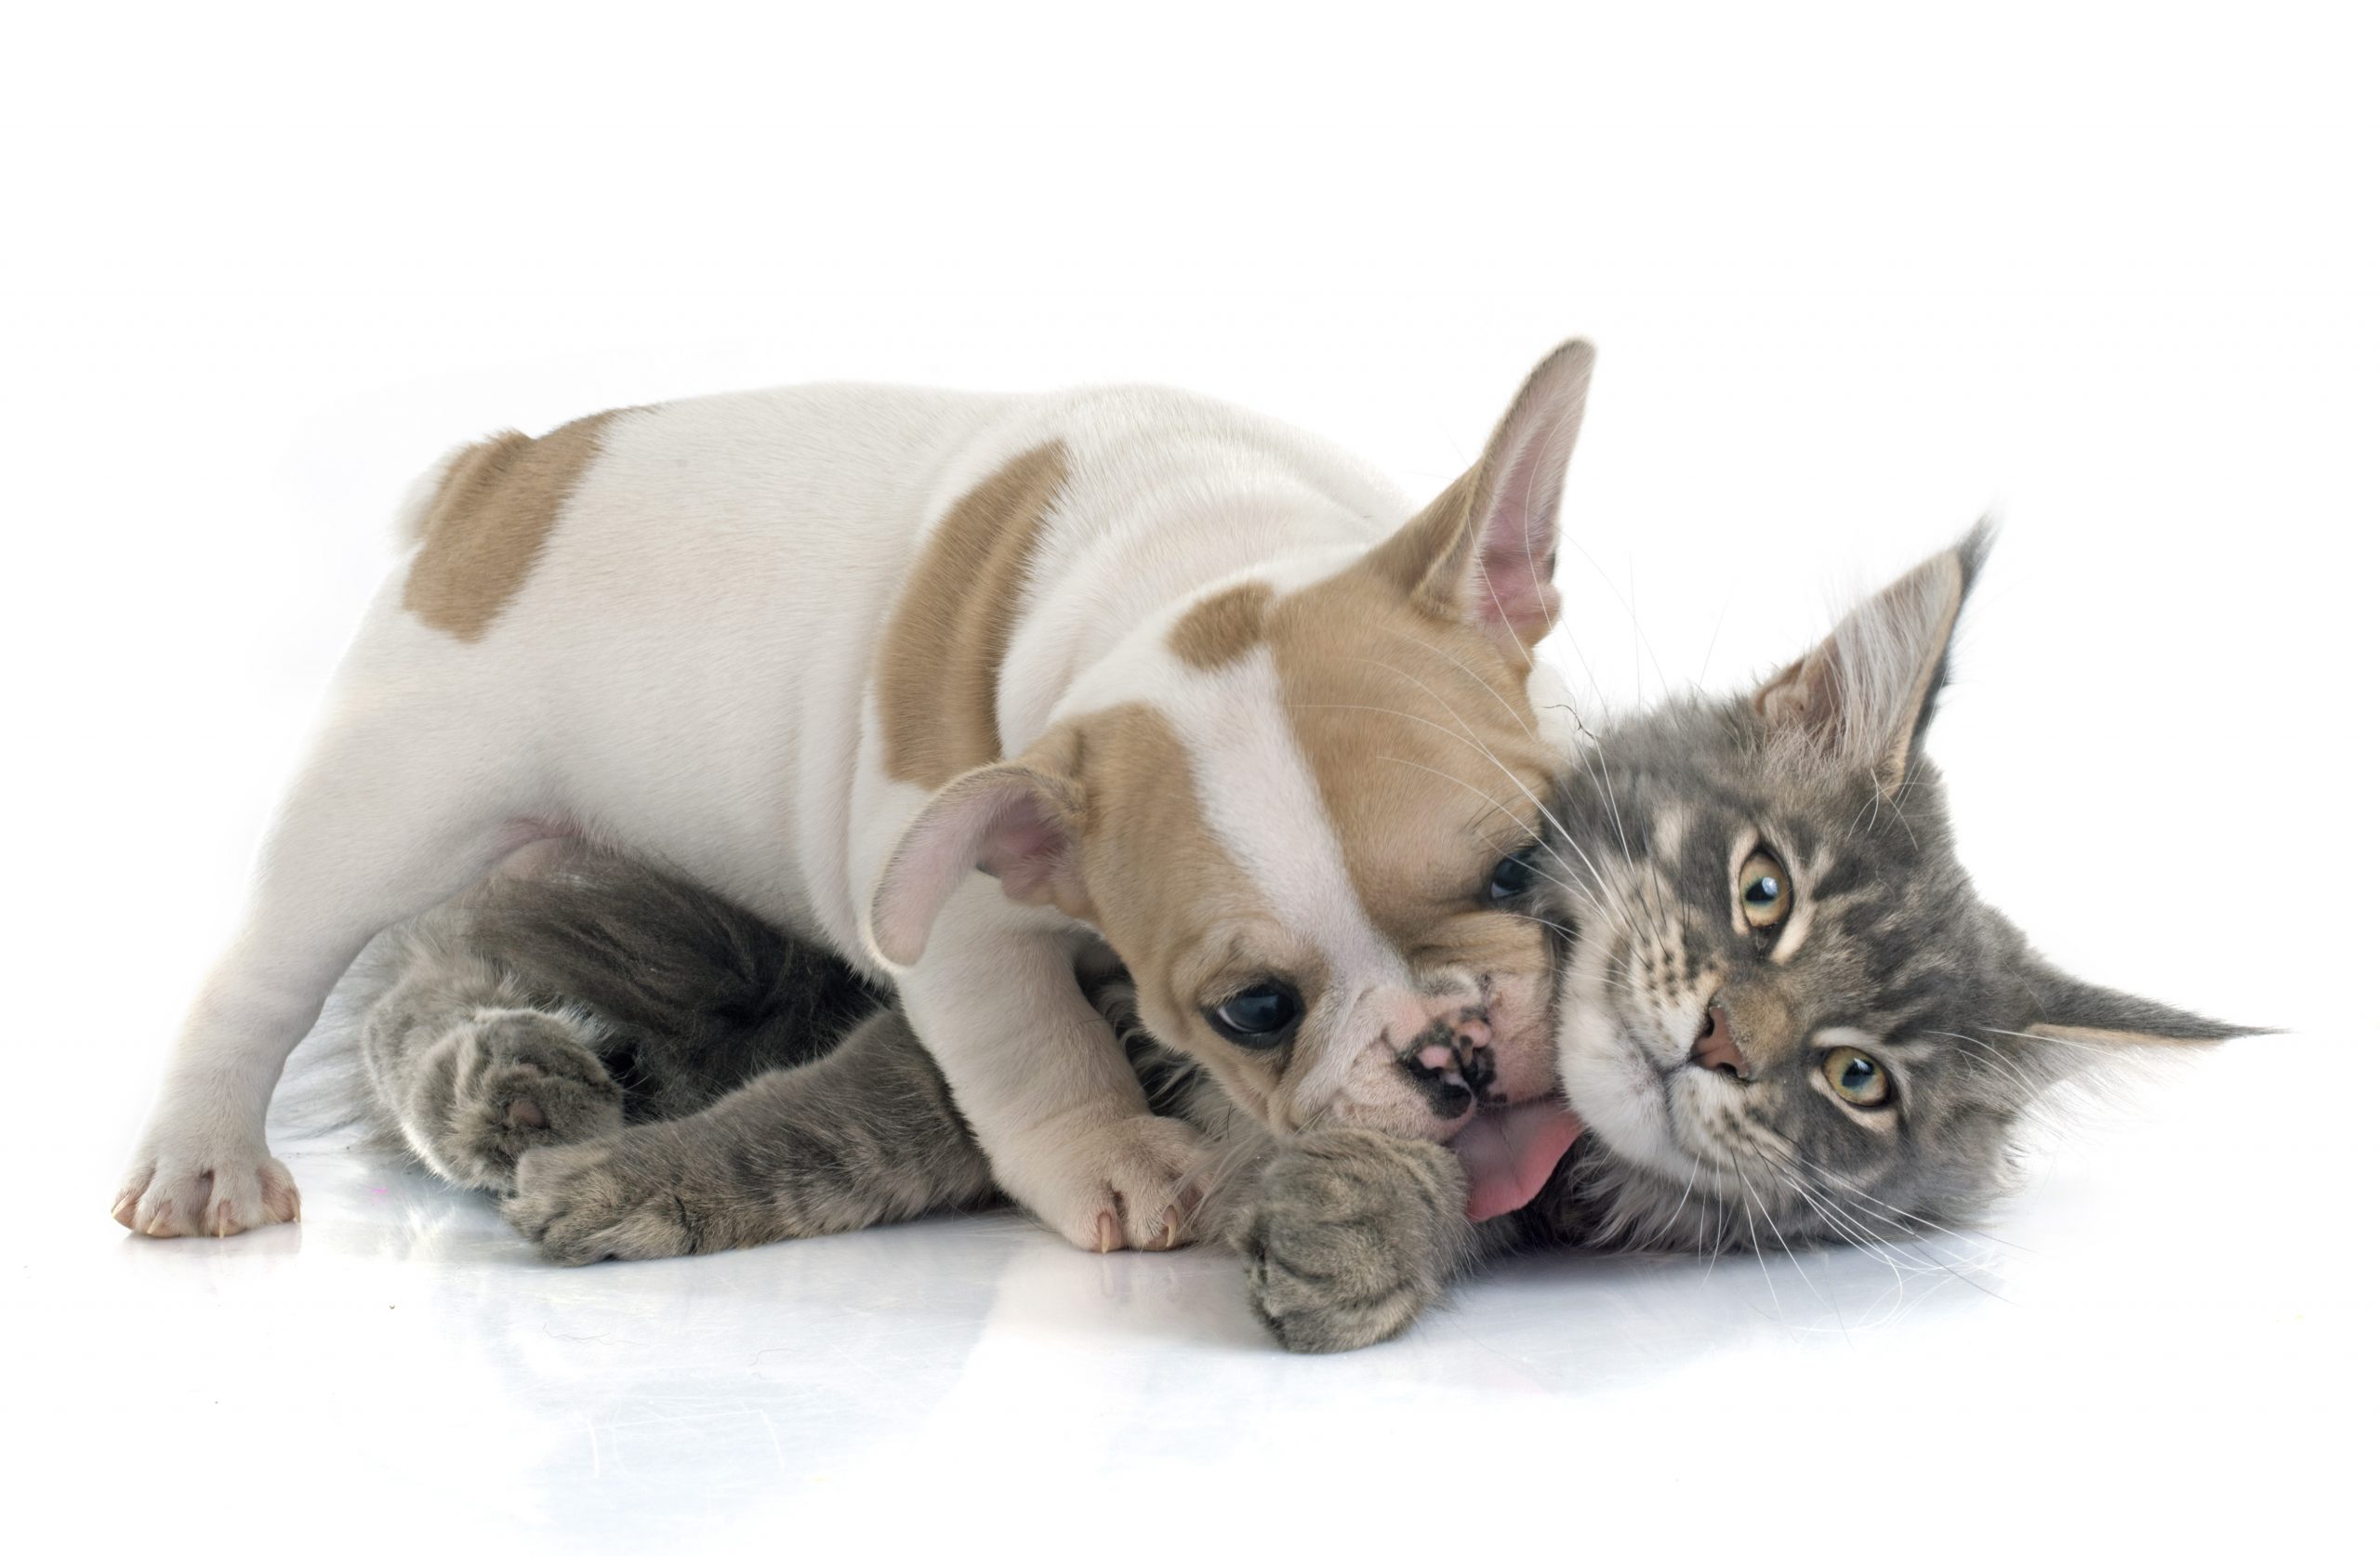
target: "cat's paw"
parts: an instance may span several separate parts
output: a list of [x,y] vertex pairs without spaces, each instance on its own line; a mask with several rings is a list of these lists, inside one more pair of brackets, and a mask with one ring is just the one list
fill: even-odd
[[1078,1247],[1103,1253],[1128,1248],[1160,1251],[1185,1245],[1193,1239],[1193,1213],[1207,1190],[1213,1149],[1206,1137],[1187,1123],[1142,1114],[1067,1133],[1051,1127],[1018,1154],[1013,1172],[999,1171],[1000,1183],[1027,1209]]
[[423,1096],[415,1109],[419,1132],[440,1169],[459,1182],[499,1191],[511,1188],[521,1158],[533,1149],[587,1141],[624,1127],[624,1100],[620,1088],[566,1021],[545,1011],[485,1010],[442,1037],[424,1059],[422,1087],[444,1095]]
[[1403,1332],[1436,1299],[1462,1259],[1471,1235],[1464,1211],[1467,1185],[1458,1158],[1442,1146],[1350,1128],[1309,1132],[1286,1144],[1268,1166],[1237,1240],[1247,1259],[1252,1304],[1259,1317],[1287,1349],[1302,1352],[1340,1352],[1368,1346]]
[[158,1238],[195,1235],[222,1236],[299,1219],[299,1192],[286,1167],[269,1154],[262,1141],[205,1129],[153,1129],[127,1172],[110,1210],[114,1219],[132,1232]]
[[647,1159],[647,1154],[623,1147],[636,1136],[667,1128],[658,1126],[579,1144],[536,1149],[519,1161],[513,1194],[500,1205],[505,1219],[555,1263],[580,1265],[605,1260],[668,1258],[710,1250],[703,1235],[704,1218],[695,1200],[690,1200],[666,1164]]

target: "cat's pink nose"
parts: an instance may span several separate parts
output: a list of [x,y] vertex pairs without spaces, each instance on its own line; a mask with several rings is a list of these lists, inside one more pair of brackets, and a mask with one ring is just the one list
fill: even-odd
[[1702,1027],[1692,1047],[1691,1058],[1705,1069],[1726,1072],[1741,1082],[1752,1079],[1752,1067],[1734,1039],[1729,1021],[1724,1007],[1714,1001],[1707,1009]]

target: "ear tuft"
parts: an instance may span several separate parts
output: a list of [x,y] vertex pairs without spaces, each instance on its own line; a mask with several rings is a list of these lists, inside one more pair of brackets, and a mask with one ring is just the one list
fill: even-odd
[[1888,796],[1903,784],[1947,678],[1955,626],[1995,535],[1988,519],[1977,523],[1957,546],[1936,554],[1852,610],[1820,646],[1781,671],[1751,697],[1753,712],[1771,732],[1803,739],[1819,757],[1872,772]]
[[2082,1074],[2103,1062],[2129,1054],[2188,1051],[2235,1037],[2264,1035],[2271,1029],[2243,1027],[2214,1020],[2074,978],[2027,952],[2022,974],[2034,1010],[2020,1031],[2003,1035],[2018,1041],[2010,1054],[2028,1069],[2055,1080]]
[[2023,965],[2026,986],[2035,1008],[2027,1031],[2035,1035],[2076,1042],[2103,1042],[2114,1045],[2184,1045],[2268,1034],[2270,1029],[2243,1027],[2202,1017],[2153,1000],[2097,985],[2071,976],[2027,950]]

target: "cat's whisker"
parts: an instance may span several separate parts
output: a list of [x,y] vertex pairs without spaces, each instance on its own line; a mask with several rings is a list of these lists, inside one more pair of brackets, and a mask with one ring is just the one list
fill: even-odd
[[1843,1238],[1845,1244],[1892,1272],[1897,1295],[1896,1303],[1906,1295],[1906,1274],[1928,1272],[1916,1266],[1906,1264],[1896,1255],[1892,1244],[1871,1227],[1864,1225],[1830,1202],[1811,1184],[1802,1188],[1805,1204]]
[[[1576,867],[1581,864],[1597,877],[1598,883],[1608,892],[1608,882],[1604,882],[1590,855],[1555,811],[1517,778],[1487,745],[1458,711],[1435,689],[1398,667],[1379,660],[1349,656],[1352,662],[1371,665],[1401,677],[1433,696],[1463,729],[1462,737],[1433,721],[1397,710],[1371,707],[1369,711],[1395,713],[1425,724],[1452,739],[1466,739],[1471,747],[1495,766],[1524,798],[1554,826],[1568,848],[1567,853],[1557,851],[1555,857],[1563,861],[1581,892],[1585,891],[1584,882],[1577,882]],[[1366,710],[1360,705],[1344,705],[1349,710]],[[1452,781],[1451,775],[1439,773]],[[1336,706],[1343,705],[1312,705]]]
[[1690,685],[1699,690],[1707,680],[1710,662],[1727,616],[1738,585],[1731,580],[1715,618],[1712,634],[1706,648],[1705,657],[1695,679]]
[[1668,695],[1668,684],[1657,654],[1652,654],[1648,640],[1644,633],[1634,600],[1633,558],[1630,565],[1631,589],[1624,597],[1607,573],[1581,547],[1575,552],[1594,570],[1617,600],[1629,614],[1639,658],[1639,678],[1638,697],[1642,701],[1641,665],[1644,657],[1650,655],[1665,699]]
[[1809,1167],[1844,1190],[1879,1207],[1883,1212],[1928,1228],[1942,1234],[1964,1242],[1976,1243],[1980,1238],[2020,1252],[2032,1253],[2031,1249],[1977,1229],[1973,1235],[1922,1216],[1911,1210],[1877,1197],[1859,1186],[1812,1162]]
[[1514,911],[1512,916],[1522,920],[1538,924],[1553,931],[1567,943],[1574,943],[1579,938],[1578,932],[1574,928],[1560,921],[1535,915]]
[[1608,764],[1605,758],[1599,742],[1591,750],[1596,764],[1593,771],[1582,766],[1597,783],[1613,832],[1622,850],[1623,858],[1633,873],[1635,867],[1635,861],[1628,846],[1625,827],[1619,815],[1616,798],[1610,780]]
[[1713,1232],[1709,1259],[1698,1286],[1707,1286],[1711,1275],[1716,1269],[1720,1254],[1726,1249],[1727,1239],[1727,1213],[1733,1207],[1724,1196],[1713,1196],[1711,1202],[1713,1211]]
[[[1393,756],[1376,755],[1374,759],[1404,766],[1426,772],[1468,790],[1492,805],[1504,809],[1505,814],[1518,824],[1525,825],[1520,817],[1466,781],[1429,765]],[[1570,883],[1581,896],[1599,907],[1603,905],[1592,893],[1586,882],[1576,875],[1571,856],[1560,851],[1554,851],[1548,855],[1572,874]],[[1588,863],[1589,871],[1594,870],[1593,864],[1580,858],[1579,863]]]
[[[1768,1269],[1757,1234],[1757,1228],[1747,1212],[1744,1216],[1745,1227],[1756,1262],[1771,1298],[1774,1314],[1781,1323],[1784,1313],[1783,1304]],[[1750,1180],[1743,1171],[1739,1156],[1730,1145],[1726,1147],[1739,1186],[1751,1191]]]
[[[1499,769],[1516,789],[1537,803],[1535,797],[1528,789],[1492,751],[1459,710],[1435,688],[1400,667],[1382,660],[1356,656],[1341,656],[1341,662],[1364,664],[1389,671],[1430,695],[1461,729],[1461,734],[1416,715],[1407,715],[1431,726],[1450,739],[1460,739]],[[1350,705],[1342,710],[1355,711],[1367,709]],[[1395,711],[1375,707],[1368,710],[1378,712]],[[1337,705],[1302,705],[1328,707]]]
[[2105,1053],[2107,1045],[2084,1040],[2062,1037],[2044,1033],[1980,1027],[1979,1032],[2030,1042],[2065,1046],[2096,1055]]
[[1656,1244],[1676,1221],[1691,1197],[1696,1184],[1699,1180],[1700,1163],[1698,1157],[1692,1162],[1689,1177],[1680,1195],[1677,1206],[1667,1221],[1646,1238],[1647,1245]]
[[1992,1045],[1971,1034],[1950,1031],[1931,1031],[1927,1035],[1950,1038],[1964,1045],[1958,1051],[1964,1058],[1986,1064],[2017,1089],[2025,1108],[2030,1109],[2036,1105],[2049,1083],[2045,1080],[2026,1075],[2006,1057],[1996,1050]]
[[1493,696],[1513,719],[1517,729],[1525,734],[1533,733],[1536,726],[1496,688],[1456,656],[1438,645],[1383,628],[1394,639],[1434,654],[1467,676]]
[[[1739,1157],[1738,1173],[1739,1183],[1752,1196],[1761,1215],[1777,1237],[1780,1247],[1815,1297],[1820,1295],[1792,1247],[1766,1207],[1765,1202],[1749,1175],[1743,1172]],[[1761,1154],[1756,1141],[1751,1141],[1756,1158]],[[1838,1307],[1835,1313],[1840,1324],[1841,1316]],[[1775,1289],[1772,1282],[1771,1290],[1774,1297]]]
[[1771,1165],[1789,1179],[1808,1207],[1840,1234],[1847,1245],[1893,1272],[1897,1291],[1896,1311],[1906,1297],[1905,1274],[1939,1272],[1905,1263],[1896,1256],[1893,1243],[1876,1228],[1854,1217],[1849,1208],[1833,1200],[1803,1175],[1797,1163],[1774,1158]]

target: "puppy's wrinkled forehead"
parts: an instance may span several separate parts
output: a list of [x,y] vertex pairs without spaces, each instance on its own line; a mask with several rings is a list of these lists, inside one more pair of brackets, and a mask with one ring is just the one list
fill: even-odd
[[1200,815],[1271,911],[1346,971],[1390,979],[1439,919],[1476,900],[1481,858],[1525,840],[1555,764],[1538,734],[1521,670],[1471,632],[1427,613],[1366,570],[1355,569],[1293,590],[1245,582],[1193,605],[1167,634],[1173,671],[1153,700],[1181,742]]
[[1550,794],[1559,765],[1530,704],[1525,662],[1502,654],[1477,631],[1420,609],[1368,571],[1356,571],[1287,596],[1268,618],[1268,640],[1289,720],[1344,849],[1355,889],[1374,922],[1400,943],[1411,943],[1450,910],[1476,904],[1483,860],[1521,848],[1535,832],[1540,802]]

